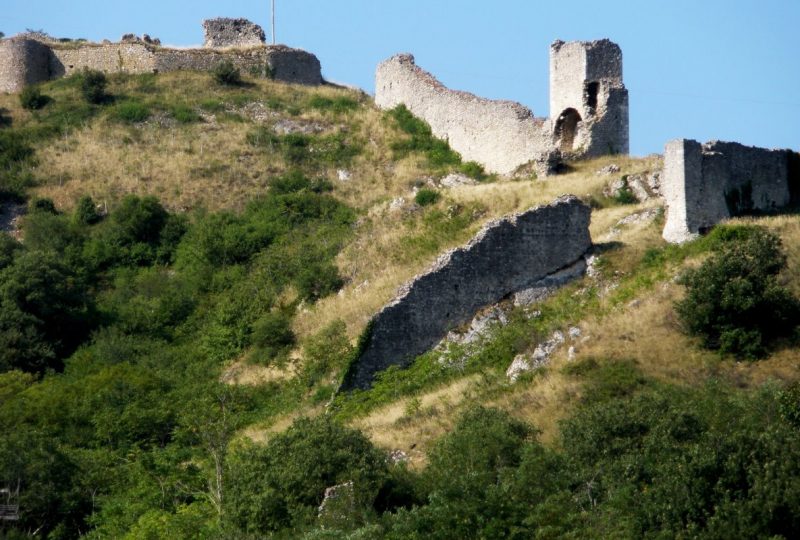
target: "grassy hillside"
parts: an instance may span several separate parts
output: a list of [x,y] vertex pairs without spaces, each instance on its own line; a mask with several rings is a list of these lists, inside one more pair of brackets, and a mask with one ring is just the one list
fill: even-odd
[[[777,282],[800,297],[800,219],[796,214],[734,220],[708,236],[683,246],[667,246],[660,237],[664,214],[657,199],[634,205],[602,195],[609,179],[660,169],[660,158],[610,157],[573,163],[565,174],[549,178],[496,179],[463,160],[404,110],[380,111],[359,91],[332,87],[308,88],[249,78],[241,85],[221,86],[208,74],[172,74],[110,77],[104,99],[87,104],[79,76],[42,85],[43,107],[26,111],[17,96],[0,95],[0,196],[6,204],[28,205],[19,243],[2,234],[0,243],[0,427],[11,435],[0,442],[0,483],[21,482],[22,531],[40,530],[50,537],[262,537],[353,538],[469,537],[584,537],[592,531],[608,537],[637,537],[654,530],[668,536],[792,535],[800,506],[791,466],[777,476],[760,468],[763,462],[797,463],[799,411],[790,385],[800,379],[797,338],[780,340],[758,361],[742,361],[706,348],[685,332],[673,306],[687,293],[680,277],[758,226],[778,234],[788,261]],[[371,316],[409,279],[426,269],[443,250],[464,243],[488,220],[549,201],[562,193],[576,193],[593,206],[594,271],[533,306],[507,308],[508,324],[495,326],[475,347],[426,352],[408,370],[390,370],[368,391],[336,396],[335,389]],[[505,372],[517,354],[530,353],[555,333],[577,328],[580,332],[554,351],[549,364],[510,382]],[[316,516],[325,488],[352,480],[358,488],[338,514]],[[444,189],[437,181],[453,171],[473,176],[474,184]],[[763,485],[783,495],[780,503],[766,504]],[[612,162],[622,169],[611,178],[596,172]],[[385,453],[402,451],[401,465],[386,464]],[[428,200],[414,201],[421,190],[435,190]],[[761,511],[761,529],[747,521]],[[708,485],[688,485],[701,476]]]

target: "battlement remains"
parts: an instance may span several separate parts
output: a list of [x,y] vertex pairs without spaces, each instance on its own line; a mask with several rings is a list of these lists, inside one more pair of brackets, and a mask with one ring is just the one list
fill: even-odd
[[133,39],[126,35],[120,43],[101,43],[79,42],[61,43],[43,36],[24,35],[0,41],[0,92],[16,93],[29,85],[70,75],[84,69],[98,70],[107,73],[154,73],[184,70],[210,71],[223,61],[229,61],[244,72],[269,73],[276,81],[309,85],[323,85],[320,62],[314,54],[282,45],[263,45],[263,31],[255,24],[243,25],[243,19],[216,19],[235,23],[213,26],[221,32],[212,42],[222,44],[200,49],[184,49],[161,47],[157,40]]
[[662,190],[667,208],[663,236],[668,242],[679,243],[690,240],[724,219],[745,214],[775,212],[787,206],[800,203],[800,154],[789,150],[773,150],[746,146],[738,143],[714,141],[703,144],[693,140],[679,139],[667,143],[664,154],[664,172],[662,180]]
[[231,47],[251,47],[265,44],[266,38],[265,33],[262,27],[246,19],[240,18],[236,19],[230,18],[218,18],[203,21],[203,25],[205,37],[204,47],[218,48]]
[[619,46],[607,40],[588,42],[553,42],[550,51],[550,118],[537,118],[530,109],[518,103],[485,99],[469,93],[448,89],[432,75],[417,66],[413,56],[408,54],[397,55],[381,63],[376,69],[376,105],[387,110],[402,103],[414,114],[429,123],[435,135],[446,140],[465,159],[479,162],[492,172],[508,175],[529,162],[546,162],[559,153],[579,157],[621,153],[626,155],[629,150],[628,94],[622,81],[622,54]]

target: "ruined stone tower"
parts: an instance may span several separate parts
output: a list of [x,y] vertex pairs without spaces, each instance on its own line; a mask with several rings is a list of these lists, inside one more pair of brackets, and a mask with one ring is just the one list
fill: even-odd
[[0,40],[0,92],[18,93],[28,85],[37,83],[48,79],[50,75],[50,48],[34,39],[19,38],[15,39]]
[[553,122],[553,132],[554,142],[562,152],[573,152],[590,157],[616,153],[627,154],[629,150],[629,126],[628,93],[623,83],[622,53],[619,46],[607,39],[588,42],[571,42],[555,41],[550,48],[550,117]]

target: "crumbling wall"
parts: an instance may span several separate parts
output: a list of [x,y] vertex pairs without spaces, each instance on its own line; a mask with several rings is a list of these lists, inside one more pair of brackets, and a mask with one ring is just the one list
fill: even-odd
[[714,141],[703,144],[693,140],[680,139],[668,142],[665,148],[662,188],[667,208],[663,237],[669,242],[678,243],[689,240],[726,218],[751,213],[767,213],[776,211],[791,204],[797,180],[792,172],[799,155],[789,150],[772,150],[745,146],[738,143]]
[[240,18],[236,19],[230,18],[217,18],[203,21],[204,37],[205,35],[204,47],[216,48],[233,47],[249,47],[261,45],[265,43],[266,37],[262,27],[246,19]]
[[[565,42],[558,40],[550,46],[550,115],[554,123],[554,141],[562,151],[588,157],[593,157],[610,154],[627,154],[629,150],[629,112],[628,93],[623,83],[623,65],[621,47],[607,39],[587,42]],[[558,128],[560,118],[569,110],[576,111],[581,120],[571,143],[563,146]]]
[[376,72],[376,103],[380,108],[389,109],[403,103],[413,114],[423,119],[430,125],[434,135],[447,141],[466,160],[474,160],[485,166],[489,171],[502,174],[510,174],[520,166],[538,158],[540,154],[552,150],[549,133],[549,124],[543,119],[536,119],[531,110],[517,103],[484,99],[469,93],[449,90],[429,73],[417,67],[413,55],[397,55],[380,64]]
[[417,67],[412,55],[397,55],[379,65],[376,74],[376,105],[387,109],[403,104],[414,114],[429,123],[435,135],[446,140],[464,159],[478,161],[493,173],[508,174],[530,162],[544,163],[560,152],[577,157],[629,153],[629,120],[628,93],[622,81],[622,53],[620,47],[607,39],[588,42],[553,42],[550,51],[550,119],[535,118],[531,110],[517,103],[484,99],[468,93],[450,90],[444,86],[429,73]]
[[564,196],[549,205],[537,207],[488,224],[464,247],[452,250],[443,255],[429,271],[417,277],[404,287],[397,298],[378,313],[371,322],[369,336],[361,355],[352,365],[343,384],[342,389],[369,388],[377,374],[391,366],[405,367],[417,356],[428,350],[443,338],[448,331],[470,320],[481,307],[495,303],[510,294],[530,286],[545,277],[578,261],[592,245],[589,230],[590,208],[573,196]]
[[101,71],[105,73],[152,73],[155,69],[155,57],[152,49],[144,44],[130,43],[118,43],[116,44],[83,44],[78,46],[70,45],[64,46],[52,45],[50,72],[51,78],[67,76],[85,69],[91,69]]
[[261,71],[267,65],[274,80],[291,83],[311,85],[323,84],[320,62],[315,55],[302,50],[277,45],[254,47],[247,49],[233,49],[221,51],[202,49],[157,49],[154,53],[156,71],[163,72],[182,70],[210,71],[222,61],[229,61],[244,72]]
[[0,40],[0,92],[18,93],[26,86],[48,80],[50,76],[50,49],[45,45],[33,39],[21,38]]

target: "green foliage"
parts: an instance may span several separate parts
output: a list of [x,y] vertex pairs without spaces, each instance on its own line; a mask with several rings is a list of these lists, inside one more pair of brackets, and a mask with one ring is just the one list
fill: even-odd
[[347,137],[346,133],[342,132],[326,135],[308,135],[300,133],[292,133],[284,135],[276,135],[269,128],[261,127],[247,134],[247,142],[252,146],[262,148],[279,155],[292,166],[313,170],[328,166],[347,166],[362,150],[362,144],[358,141]]
[[260,349],[270,357],[276,356],[282,352],[286,352],[295,342],[295,336],[291,328],[291,318],[284,313],[276,311],[264,315],[253,323],[251,339],[254,346]]
[[172,107],[170,112],[174,119],[180,123],[185,124],[199,122],[201,119],[199,115],[192,107],[184,104],[177,104]]
[[79,76],[81,94],[89,104],[101,104],[107,101],[109,97],[106,92],[108,81],[106,75],[102,72],[94,70],[84,69]]
[[427,206],[435,204],[440,198],[440,193],[435,190],[426,188],[422,188],[416,193],[415,197],[415,201],[418,205],[423,206]]
[[319,95],[314,95],[307,101],[310,108],[338,115],[346,113],[357,109],[359,105],[358,101],[348,96],[338,96],[331,98]]
[[115,105],[110,111],[111,117],[118,121],[126,123],[138,123],[146,121],[151,116],[150,108],[144,103],[134,100],[128,100]]
[[617,192],[614,197],[614,201],[618,204],[623,205],[635,204],[639,201],[637,199],[626,183],[625,183],[624,187]]
[[486,180],[489,176],[485,171],[484,167],[478,163],[474,161],[470,161],[461,164],[458,168],[459,172],[460,172],[476,180],[481,181]]
[[393,143],[391,147],[395,154],[396,158],[401,158],[412,152],[420,152],[424,154],[430,166],[434,168],[444,168],[461,164],[461,157],[457,152],[453,151],[445,141],[435,138],[432,133],[430,126],[422,120],[417,118],[402,104],[387,113],[401,131],[408,135],[407,139]]
[[96,204],[90,196],[82,196],[78,201],[73,212],[73,221],[78,224],[87,225],[92,225],[99,222],[101,218],[97,211]]
[[76,273],[54,254],[43,252],[25,252],[21,251],[10,265],[0,271],[0,372],[16,369],[29,372],[41,372],[48,368],[61,369],[61,358],[71,352],[85,338],[90,327],[92,304],[85,284]]
[[377,495],[387,476],[386,458],[359,432],[343,426],[324,416],[314,419],[299,419],[287,431],[272,438],[266,446],[250,445],[237,452],[231,461],[228,479],[229,494],[226,500],[226,517],[239,529],[248,533],[265,533],[291,527],[297,531],[313,523],[326,488],[352,480],[355,487],[356,504],[364,509],[372,507]]
[[308,385],[311,386],[333,371],[343,373],[348,366],[348,362],[355,351],[348,338],[345,323],[340,320],[336,320],[306,341],[303,345],[304,369],[304,376]]
[[217,64],[211,72],[213,78],[218,84],[226,86],[239,86],[243,83],[241,76],[240,70],[234,66],[232,62],[226,60]]
[[688,333],[700,337],[705,347],[749,359],[763,357],[777,338],[790,336],[800,319],[800,303],[778,282],[777,277],[786,264],[786,257],[782,251],[780,238],[764,229],[755,229],[740,241],[727,243],[698,268],[687,272],[682,281],[687,287],[686,298],[676,304],[676,311]]
[[0,130],[0,199],[24,200],[27,188],[33,184],[33,180],[28,168],[34,163],[34,149],[19,134],[9,130]]
[[41,109],[49,103],[50,99],[42,93],[40,88],[36,86],[28,86],[23,89],[19,96],[20,103],[23,108],[30,111],[33,111]]

